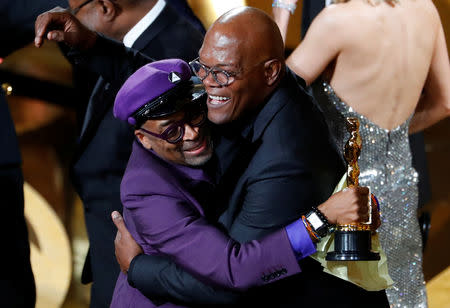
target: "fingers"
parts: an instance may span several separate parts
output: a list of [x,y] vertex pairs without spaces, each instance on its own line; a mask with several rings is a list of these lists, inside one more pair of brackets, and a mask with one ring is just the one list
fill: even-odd
[[371,228],[373,232],[381,226],[381,219],[380,215],[379,208],[378,200],[374,197],[375,200],[372,201],[372,223]]
[[369,219],[369,203],[368,205],[369,189],[366,187],[348,187],[347,189],[342,191],[343,195],[343,199],[341,200],[343,207],[342,211],[339,215],[338,222],[340,224],[345,224],[359,222],[367,222]]
[[53,30],[55,31],[52,31],[48,32],[47,37],[47,39],[51,41],[62,42],[65,40],[64,33],[63,31]]
[[117,231],[116,236],[114,242],[116,243],[121,240],[122,236],[121,232],[119,231]]
[[[34,42],[36,47],[42,46],[45,37],[45,33],[51,30],[64,30],[64,26],[66,22],[70,20],[71,15],[68,11],[63,9],[59,7],[57,7],[49,11],[43,13],[38,16],[35,22],[35,38]],[[48,39],[56,38],[53,40],[62,41],[61,33],[59,34],[46,35]]]
[[352,187],[351,189],[355,190],[359,195],[368,197],[369,193],[370,192],[368,187],[359,186],[357,187]]
[[128,233],[128,231],[126,228],[122,215],[117,211],[113,211],[111,214],[112,220],[118,230],[118,233],[123,233],[121,234]]

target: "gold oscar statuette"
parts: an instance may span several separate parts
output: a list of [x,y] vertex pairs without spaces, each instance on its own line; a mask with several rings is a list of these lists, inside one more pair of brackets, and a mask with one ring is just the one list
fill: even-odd
[[[365,223],[355,223],[340,225],[336,225],[335,236],[335,251],[327,254],[326,260],[331,261],[359,261],[380,260],[379,254],[371,251],[371,228],[370,230],[371,219]],[[359,172],[358,159],[361,153],[362,147],[362,139],[359,132],[359,120],[355,117],[347,117],[346,124],[350,137],[344,148],[344,157],[347,163],[347,187],[352,187],[359,186]]]

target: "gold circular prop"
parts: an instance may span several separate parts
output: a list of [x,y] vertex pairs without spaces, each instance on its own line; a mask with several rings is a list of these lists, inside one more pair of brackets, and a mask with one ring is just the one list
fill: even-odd
[[25,217],[28,225],[30,237],[31,261],[33,271],[36,283],[36,289],[37,295],[36,308],[57,308],[61,306],[66,296],[70,283],[72,269],[71,252],[69,240],[64,227],[59,218],[51,207],[43,197],[29,184],[25,183],[24,186],[25,208]]

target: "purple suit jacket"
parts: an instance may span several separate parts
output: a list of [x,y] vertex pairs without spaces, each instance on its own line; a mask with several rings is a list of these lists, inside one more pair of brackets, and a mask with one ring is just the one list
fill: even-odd
[[[135,140],[132,152],[121,186],[121,197],[124,207],[124,220],[132,235],[142,247],[145,254],[167,255],[175,262],[193,275],[210,284],[222,287],[244,290],[251,287],[267,284],[267,280],[260,278],[269,273],[280,271],[286,274],[269,281],[274,281],[300,272],[299,266],[284,228],[262,239],[240,244],[229,237],[221,231],[208,223],[204,216],[204,211],[191,192],[196,186],[210,181],[202,169],[196,169],[169,163],[160,158],[154,153],[145,149]],[[111,307],[156,307],[152,302],[128,284],[126,275],[121,273],[116,284]],[[180,307],[169,302],[159,307]]]

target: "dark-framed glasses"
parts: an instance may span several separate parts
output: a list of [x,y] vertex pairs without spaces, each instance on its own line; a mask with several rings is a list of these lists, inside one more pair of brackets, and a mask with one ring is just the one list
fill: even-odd
[[139,129],[150,135],[164,140],[171,144],[175,144],[179,142],[183,139],[185,132],[185,125],[187,124],[193,127],[199,127],[203,125],[206,121],[206,110],[198,110],[196,111],[186,112],[184,118],[171,124],[171,125],[160,134],[154,133],[147,130],[141,127]]
[[93,1],[95,0],[87,0],[78,6],[74,8],[73,9],[69,7],[68,9],[69,11],[72,15],[76,15],[80,10],[83,7]]
[[189,64],[194,74],[202,81],[211,73],[213,78],[219,85],[223,86],[227,86],[231,84],[235,80],[236,72],[231,72],[227,71],[215,66],[209,67],[199,62],[199,58],[189,62]]

